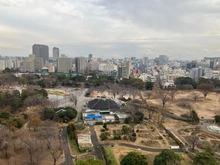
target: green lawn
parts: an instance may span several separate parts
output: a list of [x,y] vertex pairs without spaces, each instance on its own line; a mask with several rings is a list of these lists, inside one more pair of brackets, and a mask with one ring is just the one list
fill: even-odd
[[112,150],[110,146],[106,146],[108,147],[104,147],[105,152],[108,160],[109,160],[110,165],[117,165],[116,162],[115,158],[112,152]]
[[74,154],[80,154],[81,153],[78,146],[76,139],[70,139],[69,137],[69,142],[71,147],[71,151],[72,150]]

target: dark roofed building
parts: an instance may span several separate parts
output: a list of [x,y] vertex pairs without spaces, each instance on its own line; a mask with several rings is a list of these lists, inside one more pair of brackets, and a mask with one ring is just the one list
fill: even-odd
[[116,102],[110,99],[94,99],[95,100],[91,100],[89,103],[88,101],[88,107],[91,109],[101,110],[120,109],[120,108]]

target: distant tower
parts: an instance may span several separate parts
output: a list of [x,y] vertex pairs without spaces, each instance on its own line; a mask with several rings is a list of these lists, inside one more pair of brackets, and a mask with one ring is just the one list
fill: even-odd
[[92,54],[89,54],[89,57],[90,59],[94,57],[93,56]]
[[33,53],[36,57],[40,57],[44,59],[43,60],[44,65],[48,63],[49,61],[49,47],[47,45],[35,44],[32,46],[32,55]]
[[126,74],[127,78],[129,78],[131,71],[130,73],[131,69],[131,63],[132,62],[128,61],[126,63]]
[[57,61],[57,60],[59,57],[59,48],[55,47],[53,49],[53,61]]

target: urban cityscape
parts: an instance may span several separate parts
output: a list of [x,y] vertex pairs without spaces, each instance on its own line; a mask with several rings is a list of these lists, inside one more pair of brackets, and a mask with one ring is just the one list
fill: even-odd
[[59,48],[55,47],[52,50],[52,57],[49,57],[49,48],[47,45],[35,44],[32,47],[32,53],[27,57],[16,57],[2,56],[0,60],[0,69],[1,71],[7,68],[13,69],[21,73],[34,73],[38,74],[61,73],[78,73],[82,74],[89,73],[89,71],[93,71],[98,73],[110,76],[116,76],[120,78],[127,78],[132,77],[139,78],[145,82],[148,81],[155,82],[157,76],[159,75],[164,82],[173,84],[175,78],[180,77],[189,77],[193,79],[203,78],[212,79],[210,78],[218,79],[220,78],[220,74],[219,70],[220,66],[220,57],[205,57],[200,60],[194,60],[190,61],[186,60],[175,60],[169,59],[168,55],[159,55],[153,59],[149,59],[148,57],[144,57],[139,59],[135,57],[126,57],[123,59],[109,58],[105,58],[93,57],[93,54],[88,54],[88,56],[74,57],[68,57],[64,54],[60,54]]
[[220,23],[219,19],[220,9],[220,0],[173,0],[169,1],[159,0],[128,0],[124,1],[102,0],[37,0],[0,0],[0,165],[216,165],[220,164],[220,60],[219,37]]

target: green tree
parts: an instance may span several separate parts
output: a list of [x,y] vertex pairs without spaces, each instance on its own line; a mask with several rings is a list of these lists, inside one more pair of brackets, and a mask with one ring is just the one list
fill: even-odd
[[27,84],[28,84],[28,80],[24,77],[21,76],[19,82],[20,80],[20,82],[23,86]]
[[80,160],[76,162],[76,165],[104,165],[104,164],[101,160],[95,159],[97,160],[93,159],[88,159],[84,160]]
[[145,85],[146,90],[152,90],[153,88],[154,83],[149,81],[147,81]]
[[78,112],[74,109],[67,109],[65,113],[68,118],[72,119],[76,117],[77,113]]
[[139,154],[141,153],[133,152],[128,153],[121,161],[120,164],[123,165],[148,165],[147,158],[143,155]]
[[100,138],[102,141],[107,139],[107,135],[103,132],[100,134]]
[[23,89],[21,93],[21,99],[24,100],[28,97],[29,93],[28,90],[24,89]]
[[163,150],[158,156],[157,154],[154,160],[154,165],[180,165],[181,159],[181,158],[178,154],[174,153],[174,151],[167,149]]
[[6,68],[3,70],[3,73],[11,73],[15,72],[14,69]]
[[193,164],[196,165],[218,165],[217,161],[216,160],[210,153],[206,152],[200,152],[199,154],[198,152],[194,158],[194,160]]
[[132,117],[128,116],[130,117],[125,118],[124,124],[125,123],[126,124],[130,124],[132,121]]
[[199,123],[200,119],[199,119],[198,115],[195,110],[192,110],[191,112],[191,116],[190,114],[192,122],[195,123]]
[[107,122],[103,123],[103,127],[106,131],[107,129],[107,123],[105,123]]
[[184,84],[185,85],[189,85],[189,84],[193,86],[193,88],[196,88],[197,85],[195,81],[192,81],[194,80],[189,77],[178,77],[177,79],[176,77],[175,83],[174,81],[175,85],[177,85],[178,88],[182,88]]
[[0,107],[3,107],[4,101],[4,94],[1,90],[0,92]]
[[131,128],[125,125],[123,125],[122,128],[122,130],[121,130],[123,134],[128,134],[131,130]]
[[54,109],[50,108],[45,108],[43,111],[43,118],[46,119],[51,119],[52,121],[53,117],[54,119],[55,113]]
[[216,123],[220,123],[220,115],[215,115],[215,121]]

